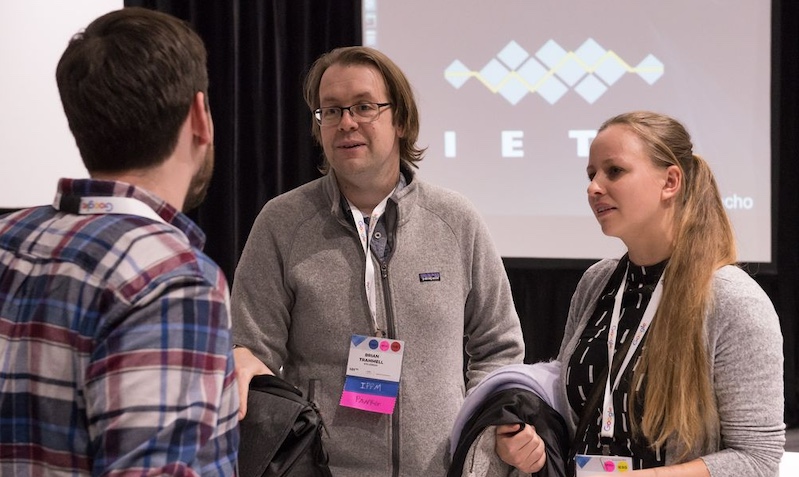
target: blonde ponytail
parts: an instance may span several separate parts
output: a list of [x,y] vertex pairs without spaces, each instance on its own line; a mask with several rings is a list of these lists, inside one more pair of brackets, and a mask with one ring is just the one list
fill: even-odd
[[[736,262],[734,235],[711,170],[705,161],[693,153],[689,134],[681,124],[669,117],[652,112],[634,112],[621,115],[606,121],[600,130],[612,124],[626,125],[637,134],[647,148],[654,163],[661,168],[677,164],[683,172],[682,192],[676,210],[673,251],[664,272],[664,290],[661,302],[647,336],[641,360],[634,373],[633,382],[638,383],[645,376],[646,384],[642,397],[631,391],[630,404],[634,432],[642,432],[654,448],[661,448],[668,440],[680,450],[678,458],[684,458],[691,450],[703,445],[717,432],[718,417],[711,377],[705,327],[706,316],[713,308],[712,280],[716,269]],[[643,399],[643,414],[639,421],[634,414],[636,400]]]

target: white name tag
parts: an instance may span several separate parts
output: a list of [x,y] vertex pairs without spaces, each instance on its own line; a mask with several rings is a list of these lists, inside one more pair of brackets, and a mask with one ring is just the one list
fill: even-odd
[[402,362],[404,351],[404,341],[358,335],[353,335],[350,344],[346,374],[352,376],[396,382],[400,381]]
[[576,477],[580,477],[603,476],[607,474],[633,472],[632,459],[629,457],[577,454],[575,458]]

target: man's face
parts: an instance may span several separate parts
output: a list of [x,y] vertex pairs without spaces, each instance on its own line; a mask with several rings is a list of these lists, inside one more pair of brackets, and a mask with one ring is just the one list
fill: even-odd
[[[391,106],[382,108],[378,117],[372,122],[357,122],[348,111],[343,111],[342,117],[337,125],[321,125],[322,145],[326,156],[339,181],[366,187],[370,184],[380,184],[397,180],[399,172],[399,140],[402,135],[402,129],[393,124],[393,112]],[[319,92],[320,100],[320,107],[347,107],[363,103],[386,103],[390,102],[384,79],[378,69],[369,65],[346,65],[334,64],[325,71],[321,79]]]

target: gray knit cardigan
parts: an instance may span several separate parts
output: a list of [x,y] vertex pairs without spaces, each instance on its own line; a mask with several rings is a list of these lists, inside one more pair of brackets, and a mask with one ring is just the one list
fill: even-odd
[[[701,457],[707,466],[712,477],[769,477],[777,475],[785,444],[783,372],[783,341],[778,317],[771,302],[765,293],[745,271],[733,266],[725,266],[716,272],[713,283],[714,308],[706,320],[707,343],[710,359],[709,365],[720,418],[719,433],[707,447],[694,449],[686,461]],[[562,363],[562,383],[566,383],[567,364],[577,345],[581,333],[592,315],[600,295],[619,260],[602,260],[588,269],[579,283],[572,300],[564,336],[558,358]],[[575,430],[579,417],[573,411],[564,416],[572,434]],[[674,464],[675,451],[667,444],[667,464]],[[563,385],[561,398],[566,400],[566,389]]]

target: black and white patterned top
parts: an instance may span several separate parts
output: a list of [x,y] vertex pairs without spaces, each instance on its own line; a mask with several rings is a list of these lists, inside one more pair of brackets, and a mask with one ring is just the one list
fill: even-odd
[[[578,344],[568,364],[566,386],[569,403],[578,416],[582,415],[583,407],[594,386],[598,385],[604,389],[605,381],[595,383],[608,363],[608,353],[607,340],[615,296],[628,264],[626,289],[623,294],[616,348],[617,352],[627,340],[632,338],[667,262],[645,267],[636,265],[624,255],[602,293],[594,313],[582,333]],[[657,467],[665,465],[665,450],[654,451],[648,445],[646,439],[639,435],[633,436],[629,422],[628,395],[634,370],[646,345],[647,334],[622,375],[618,388],[613,394],[613,401],[616,412],[614,436],[612,441],[600,441],[600,430],[602,415],[602,402],[601,395],[584,436],[578,436],[576,448],[578,454],[602,455],[602,444],[609,444],[611,455],[633,457],[633,469]],[[639,420],[643,412],[640,400],[634,413]],[[645,386],[645,380],[639,384],[638,396],[642,396],[641,386]]]

